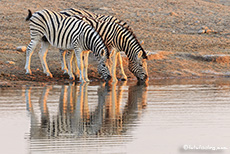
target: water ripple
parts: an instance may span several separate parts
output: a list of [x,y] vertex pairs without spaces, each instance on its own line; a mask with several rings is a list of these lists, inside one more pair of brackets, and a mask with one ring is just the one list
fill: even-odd
[[[230,126],[230,88],[228,84],[218,84],[211,82],[205,81],[205,84],[194,83],[190,84],[163,84],[159,85],[155,84],[145,85],[129,85],[125,82],[121,82],[117,84],[104,84],[91,86],[87,84],[51,85],[40,87],[25,86],[21,89],[8,89],[0,90],[0,118],[2,151],[5,153],[141,153],[184,153],[181,148],[184,144],[188,144],[225,146],[230,140],[229,130]],[[229,149],[222,152],[228,153]]]

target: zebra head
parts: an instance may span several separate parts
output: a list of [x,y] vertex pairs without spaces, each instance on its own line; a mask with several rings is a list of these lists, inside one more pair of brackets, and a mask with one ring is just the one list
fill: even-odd
[[100,54],[100,58],[98,68],[98,72],[105,81],[107,81],[111,79],[110,71],[109,70],[105,63],[106,63],[108,55],[107,56],[104,49],[102,49]]
[[138,80],[139,81],[143,81],[147,80],[148,76],[147,68],[147,64],[146,59],[143,59],[143,55],[142,57],[143,51],[140,51],[138,54],[138,55],[135,60],[131,61],[129,61],[129,63],[128,67],[131,72],[135,75]]

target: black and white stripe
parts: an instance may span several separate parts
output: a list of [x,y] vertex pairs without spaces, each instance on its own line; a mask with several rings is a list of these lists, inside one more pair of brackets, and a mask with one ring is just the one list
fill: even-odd
[[[100,68],[104,70],[103,75],[105,79],[110,79],[110,74],[105,62],[109,56],[108,51],[101,37],[94,29],[94,28],[85,22],[74,17],[68,17],[62,14],[52,11],[46,9],[36,12],[33,15],[30,10],[28,15],[27,20],[30,20],[30,27],[31,41],[27,49],[27,56],[25,69],[27,70],[27,73],[31,73],[30,68],[30,58],[32,54],[34,49],[39,41],[42,41],[42,52],[46,53],[48,48],[47,43],[49,42],[52,46],[56,47],[63,50],[74,50],[76,57],[78,61],[78,65],[80,69],[80,80],[84,82],[84,78],[81,71],[82,70],[81,65],[81,51],[91,50],[99,61]],[[45,37],[49,41],[46,42],[41,39]],[[40,60],[46,60],[43,56]],[[43,62],[44,65],[47,65],[46,62]],[[49,71],[45,70],[49,73]]]
[[[122,20],[120,20],[113,16],[108,15],[104,15],[98,14],[85,10],[78,9],[74,8],[69,8],[71,9],[66,9],[62,11],[60,11],[60,13],[67,16],[71,16],[80,15],[82,17],[88,17],[92,19],[95,19],[95,21],[102,22],[106,22],[110,23],[111,22],[117,24],[121,26],[127,30],[129,35],[132,35],[132,39],[136,39],[134,40],[137,41],[139,45],[138,47],[143,51],[142,57],[143,59],[147,59],[147,55],[143,48],[142,48],[133,31],[127,23]],[[98,26],[95,23],[91,22],[91,24],[90,25],[94,26],[92,27]],[[95,29],[100,33],[96,27]],[[107,26],[106,28],[108,28]],[[131,57],[130,59],[132,59]]]
[[63,11],[61,11],[61,14],[68,16],[75,16],[75,17],[84,21],[94,27],[96,31],[100,34],[105,43],[109,49],[115,48],[116,50],[125,52],[132,66],[133,67],[129,67],[130,71],[139,79],[141,80],[145,80],[147,78],[147,74],[146,69],[143,68],[142,63],[142,59],[147,59],[147,57],[146,53],[142,47],[131,29],[127,23],[112,16],[108,16],[95,14],[85,10],[81,10],[72,8],[71,9],[67,9]]

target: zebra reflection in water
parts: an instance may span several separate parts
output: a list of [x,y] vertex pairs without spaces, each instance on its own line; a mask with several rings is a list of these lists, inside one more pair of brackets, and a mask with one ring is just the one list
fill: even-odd
[[[39,111],[41,120],[38,119],[39,115],[33,106],[36,105],[31,102],[31,91],[32,87],[27,87],[25,92],[27,108],[30,114],[31,123],[30,130],[30,138],[33,139],[45,138],[60,137],[86,137],[92,135],[97,135],[101,136],[106,135],[120,135],[125,134],[130,127],[139,117],[146,105],[147,91],[146,86],[142,85],[129,86],[128,91],[128,99],[121,97],[127,96],[125,88],[127,83],[123,82],[118,84],[114,83],[110,85],[105,83],[98,87],[96,96],[98,100],[97,105],[91,111],[90,101],[92,101],[92,93],[89,97],[87,92],[93,92],[87,89],[89,87],[87,83],[83,83],[79,85],[71,84],[62,86],[59,101],[57,113],[51,115],[52,112],[50,112],[47,103],[47,98],[53,86],[45,86],[39,100]],[[121,103],[125,101],[125,103]]]

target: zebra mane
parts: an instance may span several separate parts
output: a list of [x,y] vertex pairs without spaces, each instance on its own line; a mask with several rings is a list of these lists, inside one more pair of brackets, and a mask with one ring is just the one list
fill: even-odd
[[[144,59],[148,59],[147,54],[141,45],[133,31],[129,25],[129,23],[128,25],[125,21],[115,18],[117,17],[111,16],[112,17],[113,17],[117,20],[113,23],[117,24],[122,27],[129,31],[134,38],[138,43],[141,48],[142,52],[143,50],[142,58]],[[92,13],[96,15],[95,16],[99,17],[100,16],[106,16],[104,15],[98,14],[96,13]],[[100,20],[95,20],[98,21],[103,21],[103,22],[105,21],[98,19]],[[87,12],[83,10],[83,11],[87,13]],[[73,8],[72,10],[74,10]],[[127,26],[124,26],[125,25]]]
[[70,16],[68,13],[64,12],[59,12],[62,14],[68,17]]
[[142,47],[136,36],[131,28],[127,23],[122,20],[120,20],[113,16],[103,15],[95,13],[90,12],[86,10],[82,9],[68,8],[70,9],[66,9],[60,12],[62,14],[67,16],[71,16],[71,15],[71,14],[75,13],[75,14],[77,13],[78,15],[73,15],[72,16],[77,18],[77,19],[84,20],[84,17],[86,20],[89,19],[88,21],[91,22],[90,20],[93,20],[95,22],[109,22],[107,21],[102,20],[104,19],[100,19],[101,15],[103,17],[111,17],[116,19],[116,21],[110,21],[112,22],[119,25],[120,26],[126,30],[131,33],[131,34],[134,38],[140,47],[143,52],[142,57],[143,59],[147,59],[147,54],[143,48]]
[[[74,17],[78,19],[83,21],[84,22],[85,22],[84,19],[88,21],[86,22],[92,22],[89,20],[93,20],[95,22],[103,22],[98,20],[97,20],[91,17],[83,15],[74,15],[70,17]],[[107,58],[108,60],[110,55],[110,54],[107,46],[105,45],[107,52],[106,54]],[[105,44],[105,41],[102,39],[101,39],[104,44]],[[90,23],[89,25],[91,26]],[[101,37],[99,34],[98,35]]]
[[[148,59],[147,54],[141,45],[133,31],[127,23],[128,26],[127,27],[122,25],[122,24],[118,22],[114,22],[119,25],[130,32],[134,38],[138,43],[141,48],[142,52],[143,50],[142,58],[144,59]],[[125,23],[127,22],[122,21]],[[118,20],[121,21],[123,20]]]
[[[77,14],[82,14],[83,11],[86,15],[87,13],[87,17],[89,17],[93,18],[93,17],[90,13],[89,14],[87,10],[81,9],[69,8],[71,9],[67,9],[67,10],[71,10],[71,11],[79,13]],[[94,12],[93,14],[95,14]],[[82,11],[82,12],[81,13],[81,11]]]
[[95,22],[103,22],[100,20],[98,20],[94,18],[88,16],[82,15],[74,15],[71,17],[74,17],[80,20],[83,20],[84,22],[84,18],[87,19],[93,20]]
[[78,15],[72,15],[74,16],[70,16],[76,18],[80,20],[84,20],[82,19],[86,16]]

